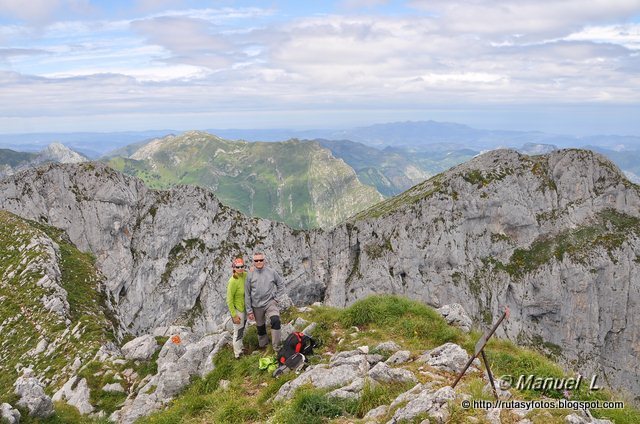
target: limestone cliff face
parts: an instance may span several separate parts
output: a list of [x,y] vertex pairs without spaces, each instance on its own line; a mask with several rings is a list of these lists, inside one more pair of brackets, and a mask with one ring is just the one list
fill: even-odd
[[0,183],[0,207],[30,219],[42,221],[64,230],[80,249],[90,251],[96,256],[97,264],[107,278],[106,287],[116,307],[123,327],[136,335],[169,323],[182,322],[203,330],[212,330],[225,313],[224,297],[232,258],[239,254],[246,258],[258,246],[278,260],[276,266],[290,283],[292,299],[300,303],[321,300],[324,292],[321,260],[311,260],[310,246],[315,242],[316,233],[294,232],[283,224],[246,217],[240,213],[224,206],[207,190],[185,185],[168,191],[149,190],[137,179],[125,176],[101,164],[88,163],[80,165],[50,165],[10,177]]
[[584,373],[596,373],[614,387],[626,388],[636,394],[639,388],[637,372],[628,373],[640,359],[640,330],[633,322],[640,310],[640,201],[638,186],[632,186],[608,160],[592,152],[568,150],[535,157],[522,156],[512,151],[490,152],[438,176],[360,214],[344,228],[350,239],[351,263],[357,264],[347,278],[337,278],[328,282],[327,301],[334,305],[348,304],[370,293],[401,293],[437,306],[454,302],[462,304],[478,323],[488,323],[506,306],[511,307],[512,317],[503,327],[503,334],[517,341],[545,347]]
[[282,224],[247,217],[224,206],[207,190],[184,186],[167,191],[148,190],[138,179],[127,177],[99,164],[51,165],[0,181],[0,208],[64,229],[79,247],[94,252],[123,325],[136,335],[169,323],[186,323],[201,331],[212,329],[225,314],[224,297],[230,259],[238,253],[247,257],[255,248],[265,251],[273,266],[285,276],[290,296],[297,304],[319,300],[341,307],[372,293],[401,293],[436,306],[460,302],[474,318],[476,325],[485,325],[508,304],[513,314],[501,334],[520,342],[540,344],[583,373],[596,372],[612,386],[640,391],[636,367],[640,354],[640,336],[633,319],[640,311],[640,194],[605,157],[586,151],[564,150],[531,157],[505,150],[487,153],[435,177],[365,211],[329,231],[295,231]]

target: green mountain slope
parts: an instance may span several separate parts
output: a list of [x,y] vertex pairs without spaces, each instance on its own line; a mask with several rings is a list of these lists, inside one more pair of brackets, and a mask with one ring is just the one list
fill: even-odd
[[104,343],[114,340],[112,321],[105,306],[105,300],[98,288],[102,278],[96,270],[92,256],[77,250],[62,231],[25,220],[0,209],[0,333],[0,402],[14,402],[13,385],[21,367],[29,366],[47,387],[52,390],[60,387],[75,373],[74,362],[82,364],[90,360]]
[[141,178],[152,188],[166,188],[179,184],[190,184],[210,188],[222,202],[249,215],[285,222],[294,228],[328,227],[381,200],[381,196],[375,189],[360,182],[352,168],[315,142],[302,142],[295,140],[273,143],[253,143],[226,140],[206,133],[193,131],[152,141],[137,150],[128,158],[116,157],[108,160],[109,165],[116,169]]
[[25,164],[36,157],[38,153],[20,152],[8,149],[0,149],[0,166],[7,165],[13,167],[23,164]]

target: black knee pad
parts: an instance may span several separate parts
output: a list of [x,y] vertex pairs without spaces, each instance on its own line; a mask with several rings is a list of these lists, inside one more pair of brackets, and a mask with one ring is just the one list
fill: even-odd
[[270,317],[271,327],[271,328],[275,330],[280,330],[281,328],[281,326],[280,317],[277,315]]
[[257,334],[260,336],[266,335],[267,334],[266,329],[266,324],[259,326],[257,326]]

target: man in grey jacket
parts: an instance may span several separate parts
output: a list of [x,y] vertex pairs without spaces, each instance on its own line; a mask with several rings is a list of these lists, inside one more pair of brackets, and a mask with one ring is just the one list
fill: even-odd
[[281,326],[278,299],[281,299],[284,291],[284,282],[279,274],[270,267],[265,266],[265,256],[262,252],[258,252],[253,255],[254,268],[248,274],[245,283],[245,306],[247,315],[249,320],[255,320],[257,327],[259,347],[262,348],[266,347],[269,342],[266,330],[266,320],[269,319],[271,328],[272,338],[272,343],[276,352],[281,344]]

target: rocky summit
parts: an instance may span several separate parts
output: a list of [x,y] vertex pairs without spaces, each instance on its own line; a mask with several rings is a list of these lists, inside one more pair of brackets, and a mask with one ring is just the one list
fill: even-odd
[[48,145],[44,149],[37,153],[19,152],[8,149],[0,149],[0,178],[8,175],[49,162],[64,163],[78,163],[88,161],[86,157],[74,151],[62,144],[56,142]]
[[506,149],[483,154],[369,208],[330,230],[299,231],[272,221],[248,217],[221,204],[211,191],[183,185],[164,191],[150,190],[140,180],[123,175],[101,164],[50,165],[16,174],[0,182],[0,207],[22,217],[63,229],[77,247],[96,256],[96,264],[105,277],[105,286],[121,325],[120,332],[141,335],[171,324],[186,325],[201,333],[216,331],[225,313],[224,290],[231,259],[238,254],[247,257],[257,248],[265,252],[272,265],[286,278],[289,297],[298,305],[322,300],[328,305],[343,307],[373,293],[402,294],[437,307],[456,302],[469,312],[475,327],[484,327],[508,305],[512,314],[498,334],[521,343],[538,346],[584,375],[598,374],[608,386],[639,393],[639,331],[633,320],[639,309],[640,233],[640,193],[607,158],[587,150],[561,150],[540,156],[528,156]]

